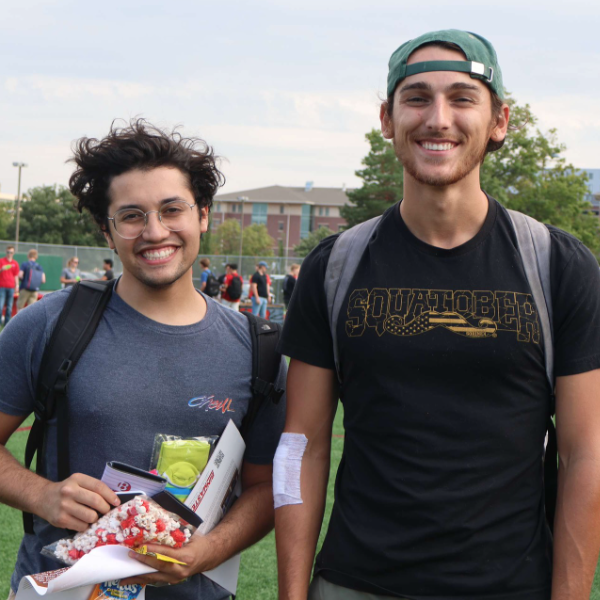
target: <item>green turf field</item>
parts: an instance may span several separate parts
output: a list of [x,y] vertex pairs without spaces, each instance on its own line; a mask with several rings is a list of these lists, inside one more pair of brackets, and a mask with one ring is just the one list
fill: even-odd
[[[277,583],[275,545],[274,534],[272,533],[258,544],[242,554],[237,600],[277,600]],[[21,514],[5,506],[0,504],[0,530],[2,534],[0,540],[0,600],[4,600],[8,594],[10,577],[13,567],[18,545],[22,535]],[[332,441],[332,473],[329,484],[324,526],[321,533],[321,538],[326,530],[333,499],[333,490],[334,476],[342,453],[343,439],[334,437]],[[17,457],[22,458],[27,433],[22,432],[14,434],[7,446]],[[600,600],[600,570],[597,570],[591,596],[591,600]],[[334,423],[334,435],[343,434],[341,404]]]

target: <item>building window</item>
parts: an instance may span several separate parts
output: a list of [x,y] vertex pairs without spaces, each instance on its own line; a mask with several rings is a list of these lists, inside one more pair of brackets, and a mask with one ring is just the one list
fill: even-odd
[[323,209],[321,206],[319,209],[319,216],[323,216]]
[[327,216],[328,218],[329,214],[329,208],[325,208],[325,216]]
[[236,213],[237,211],[237,206],[236,204],[232,204],[231,207],[231,211],[232,213]]
[[280,221],[278,225],[278,227],[279,231],[283,231],[284,229],[284,222],[282,221]]
[[300,235],[301,239],[306,238],[310,234],[313,229],[313,206],[306,204],[302,206],[301,226]]
[[284,205],[280,205],[280,214],[284,214]]
[[267,211],[268,205],[265,203],[252,203],[252,224],[267,224]]

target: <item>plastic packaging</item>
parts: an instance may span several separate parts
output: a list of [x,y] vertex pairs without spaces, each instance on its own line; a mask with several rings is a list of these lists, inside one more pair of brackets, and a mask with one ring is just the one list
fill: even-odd
[[118,581],[110,581],[95,585],[88,599],[89,600],[135,600],[145,586],[135,584],[124,586],[120,586]]
[[179,548],[189,540],[195,528],[175,514],[165,510],[150,498],[144,495],[139,495],[118,507],[113,509],[90,526],[85,532],[76,534],[73,538],[66,538],[44,547],[41,551],[43,555],[56,559],[68,565],[73,565],[83,556],[97,547],[107,545],[119,545],[133,548],[149,543],[154,543]]
[[168,483],[166,489],[180,500],[184,502],[198,480],[208,461],[219,436],[213,436],[186,438],[174,435],[156,434],[155,439],[152,460],[150,466],[150,470],[167,479]]

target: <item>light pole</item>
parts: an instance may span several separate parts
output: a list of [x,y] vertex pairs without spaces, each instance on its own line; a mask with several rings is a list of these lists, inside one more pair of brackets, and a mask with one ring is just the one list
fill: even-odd
[[15,241],[16,251],[20,250],[19,249],[19,238],[20,216],[21,188],[21,174],[22,168],[27,167],[27,164],[20,162],[13,162],[13,166],[18,168],[18,186],[16,214],[16,230]]
[[240,196],[236,198],[238,202],[241,202],[241,229],[240,238],[239,259],[239,263],[238,267],[239,269],[239,273],[243,273],[242,266],[242,258],[243,240],[244,218],[244,204],[249,198],[244,196]]

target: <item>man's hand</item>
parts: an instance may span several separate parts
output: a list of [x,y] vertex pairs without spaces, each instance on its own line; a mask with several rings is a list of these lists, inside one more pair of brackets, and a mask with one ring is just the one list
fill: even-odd
[[158,572],[138,576],[122,580],[120,585],[139,584],[154,584],[161,583],[176,584],[194,575],[211,569],[216,566],[211,559],[210,535],[204,536],[197,533],[191,537],[189,542],[179,549],[174,549],[167,546],[152,544],[147,545],[147,552],[156,553],[171,557],[187,564],[181,565],[164,561],[148,555],[143,555],[130,551],[129,556],[158,570]]
[[41,490],[38,515],[56,527],[69,529],[81,532],[85,531],[90,524],[98,520],[99,514],[104,514],[121,503],[118,496],[105,484],[99,480],[77,472],[62,482],[48,482]]

